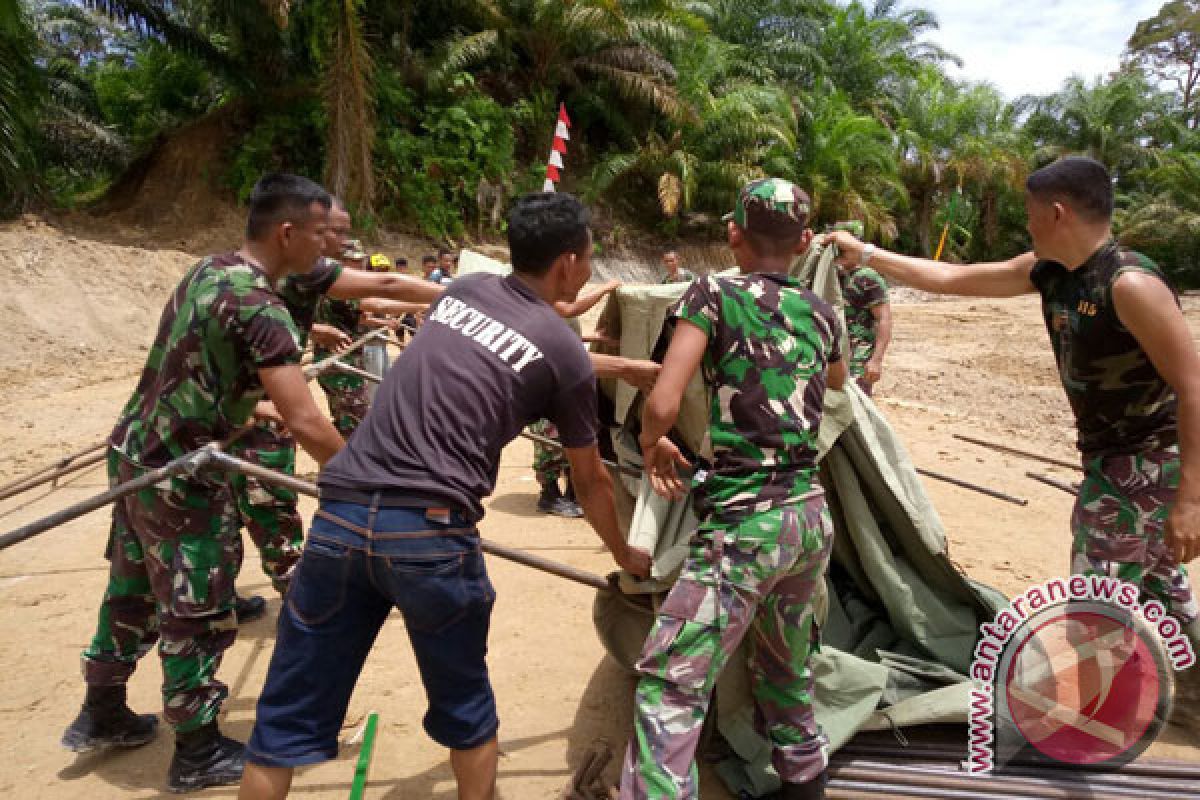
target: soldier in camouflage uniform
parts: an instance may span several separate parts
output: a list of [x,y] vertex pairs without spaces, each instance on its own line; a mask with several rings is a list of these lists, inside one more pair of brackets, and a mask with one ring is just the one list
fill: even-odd
[[652,483],[658,493],[679,499],[685,491],[675,467],[686,462],[666,435],[674,423],[684,389],[698,367],[712,391],[710,430],[714,463],[697,491],[696,510],[702,520],[678,579],[661,607],[636,667],[641,676],[636,693],[635,730],[626,752],[620,798],[694,798],[698,794],[694,755],[714,686],[727,661],[748,633],[752,638],[751,675],[760,731],[773,747],[773,763],[784,782],[784,798],[823,798],[826,746],[813,714],[813,677],[807,661],[817,642],[811,599],[829,560],[833,528],[816,475],[817,438],[826,386],[841,387],[846,375],[838,344],[841,332],[836,312],[787,273],[793,257],[809,246],[807,195],[788,181],[763,178],[744,187],[728,220],[728,239],[744,274],[727,278],[709,277],[693,282],[670,315],[677,323],[658,381],[643,410],[641,444]]
[[[842,291],[849,344],[848,362],[849,374],[866,394],[870,395],[881,376],[883,360],[891,340],[892,319],[886,281],[879,273],[867,266],[859,265],[840,270],[839,277]],[[865,228],[860,220],[835,223],[834,230],[845,230],[861,237]]]
[[[242,559],[239,517],[228,482],[221,473],[182,473],[115,503],[106,556],[110,561],[110,578],[91,645],[83,652],[83,674],[89,690],[81,713],[64,734],[63,745],[78,752],[109,746],[138,746],[154,737],[156,719],[133,714],[125,703],[125,685],[140,658],[157,642],[163,666],[164,717],[176,731],[176,748],[168,774],[168,788],[179,791],[235,782],[242,771],[243,745],[218,733],[215,719],[228,690],[215,676],[223,654],[236,638],[233,583]],[[298,365],[301,353],[295,323],[272,286],[273,279],[312,268],[323,242],[331,199],[319,186],[296,176],[267,176],[252,194],[246,244],[238,252],[204,259],[185,276],[167,305],[141,378],[110,437],[109,478],[112,484],[124,483],[189,452],[228,437],[248,420],[268,387],[296,436],[322,461],[342,445],[341,437],[314,409]]]
[[[1026,211],[1035,252],[994,264],[948,265],[876,250],[843,233],[830,234],[845,263],[868,263],[893,278],[926,291],[993,297],[1038,293],[1063,385],[1076,419],[1085,475],[1072,518],[1072,571],[1123,578],[1140,585],[1144,600],[1157,599],[1176,617],[1193,642],[1200,644],[1198,612],[1185,564],[1200,554],[1200,361],[1177,298],[1160,269],[1145,256],[1119,247],[1111,233],[1113,194],[1109,172],[1093,159],[1066,158],[1033,173],[1027,181]],[[1200,668],[1193,667],[1177,677],[1173,721],[1200,726]]]
[[[331,369],[321,373],[317,380],[326,396],[335,427],[348,438],[361,422],[370,405],[365,378]],[[326,297],[318,306],[316,322],[338,329],[354,340],[370,332],[361,322],[363,312],[357,300],[341,300]],[[356,269],[364,264],[367,257],[358,240],[349,240],[341,256],[342,264]],[[349,366],[365,369],[362,350],[360,349],[342,359]],[[318,346],[314,350],[314,359],[320,361],[336,353]]]

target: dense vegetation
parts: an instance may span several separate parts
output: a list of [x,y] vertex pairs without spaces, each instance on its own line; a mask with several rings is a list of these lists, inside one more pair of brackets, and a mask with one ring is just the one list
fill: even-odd
[[665,236],[717,229],[711,223],[743,180],[765,173],[787,176],[813,191],[819,225],[850,216],[865,220],[869,236],[910,252],[932,255],[946,230],[948,259],[1006,257],[1026,245],[1020,190],[1027,171],[1064,153],[1085,153],[1105,161],[1117,178],[1121,237],[1165,263],[1185,283],[1200,283],[1200,141],[1195,84],[1200,76],[1200,0],[1174,0],[1132,30],[1122,69],[1109,77],[1072,78],[1054,95],[1007,100],[989,85],[957,82],[946,74],[956,57],[933,44],[937,20],[894,0],[870,3],[799,0],[23,0],[0,5],[0,203],[9,214],[38,203],[79,204],[97,196],[133,161],[181,124],[237,103],[249,110],[252,124],[230,144],[222,179],[242,198],[262,170],[282,167],[321,177],[368,222],[406,226],[436,237],[455,238],[481,224],[475,198],[481,181],[513,194],[541,187],[555,107],[565,101],[575,125],[563,185],[604,207],[603,235],[610,242],[637,228]]

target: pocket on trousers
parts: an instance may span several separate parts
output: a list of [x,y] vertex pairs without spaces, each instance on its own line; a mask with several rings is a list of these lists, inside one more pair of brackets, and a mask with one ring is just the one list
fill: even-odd
[[328,620],[342,609],[345,601],[348,572],[353,553],[348,545],[315,537],[310,535],[287,593],[287,604],[292,613],[303,623],[310,626],[316,626]]
[[722,624],[728,620],[726,610],[720,607],[719,591],[715,588],[690,581],[679,581],[659,610],[655,625],[645,643],[641,658],[636,667],[638,672],[655,676],[682,688],[701,692],[710,690],[724,661],[720,654]]
[[465,573],[465,561],[470,553],[456,552],[452,553],[434,553],[386,558],[394,601],[403,614],[406,624],[410,629],[427,634],[437,633],[461,620],[470,609],[473,601]]

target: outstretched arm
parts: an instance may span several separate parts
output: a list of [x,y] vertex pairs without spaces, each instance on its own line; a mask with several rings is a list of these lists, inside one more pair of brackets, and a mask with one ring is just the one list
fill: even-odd
[[892,316],[890,303],[884,302],[870,308],[870,312],[875,319],[875,347],[870,360],[866,363],[864,376],[869,383],[873,385],[880,380],[882,372],[883,362],[892,337]]
[[631,359],[623,357],[594,353],[588,353],[597,378],[616,378],[624,381],[645,392],[649,392],[653,387],[661,368],[658,364],[652,361]]
[[[868,265],[894,280],[924,291],[941,294],[952,294],[985,297],[1007,297],[1030,293],[1037,291],[1030,280],[1030,273],[1037,260],[1032,251],[1006,261],[960,265],[901,255],[877,248],[870,255]],[[860,264],[865,244],[847,232],[837,231],[827,235],[826,242],[834,244],[839,250],[838,262],[847,266]]]
[[1162,280],[1148,274],[1132,272],[1119,277],[1113,286],[1113,297],[1118,317],[1137,340],[1161,376],[1176,392],[1178,399],[1178,420],[1181,457],[1181,477],[1178,495],[1167,521],[1166,541],[1182,565],[1200,555],[1200,361],[1186,321],[1171,291]]
[[572,318],[577,317],[585,313],[595,306],[598,302],[620,286],[621,282],[617,280],[613,280],[596,289],[581,294],[573,301],[560,301],[553,304],[556,311],[562,318]]
[[369,314],[400,316],[423,312],[428,308],[428,304],[421,302],[411,302],[392,300],[372,297],[362,299],[359,309]]
[[427,304],[441,295],[444,290],[442,286],[425,280],[405,275],[386,273],[376,273],[356,269],[348,268],[343,270],[326,294],[331,297],[338,299],[384,298],[390,300]]

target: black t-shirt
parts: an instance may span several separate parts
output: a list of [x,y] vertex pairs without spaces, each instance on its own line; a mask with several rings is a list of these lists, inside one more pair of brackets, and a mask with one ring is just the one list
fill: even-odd
[[544,417],[556,424],[564,447],[587,447],[596,441],[596,403],[595,376],[585,347],[555,311],[515,276],[502,277],[480,274],[457,279],[429,312],[425,324],[385,378],[368,413],[347,446],[328,463],[318,479],[324,497],[337,497],[339,488],[365,492],[386,490],[389,504],[457,508],[475,522],[483,516],[481,500],[494,490],[502,450],[527,424]]

